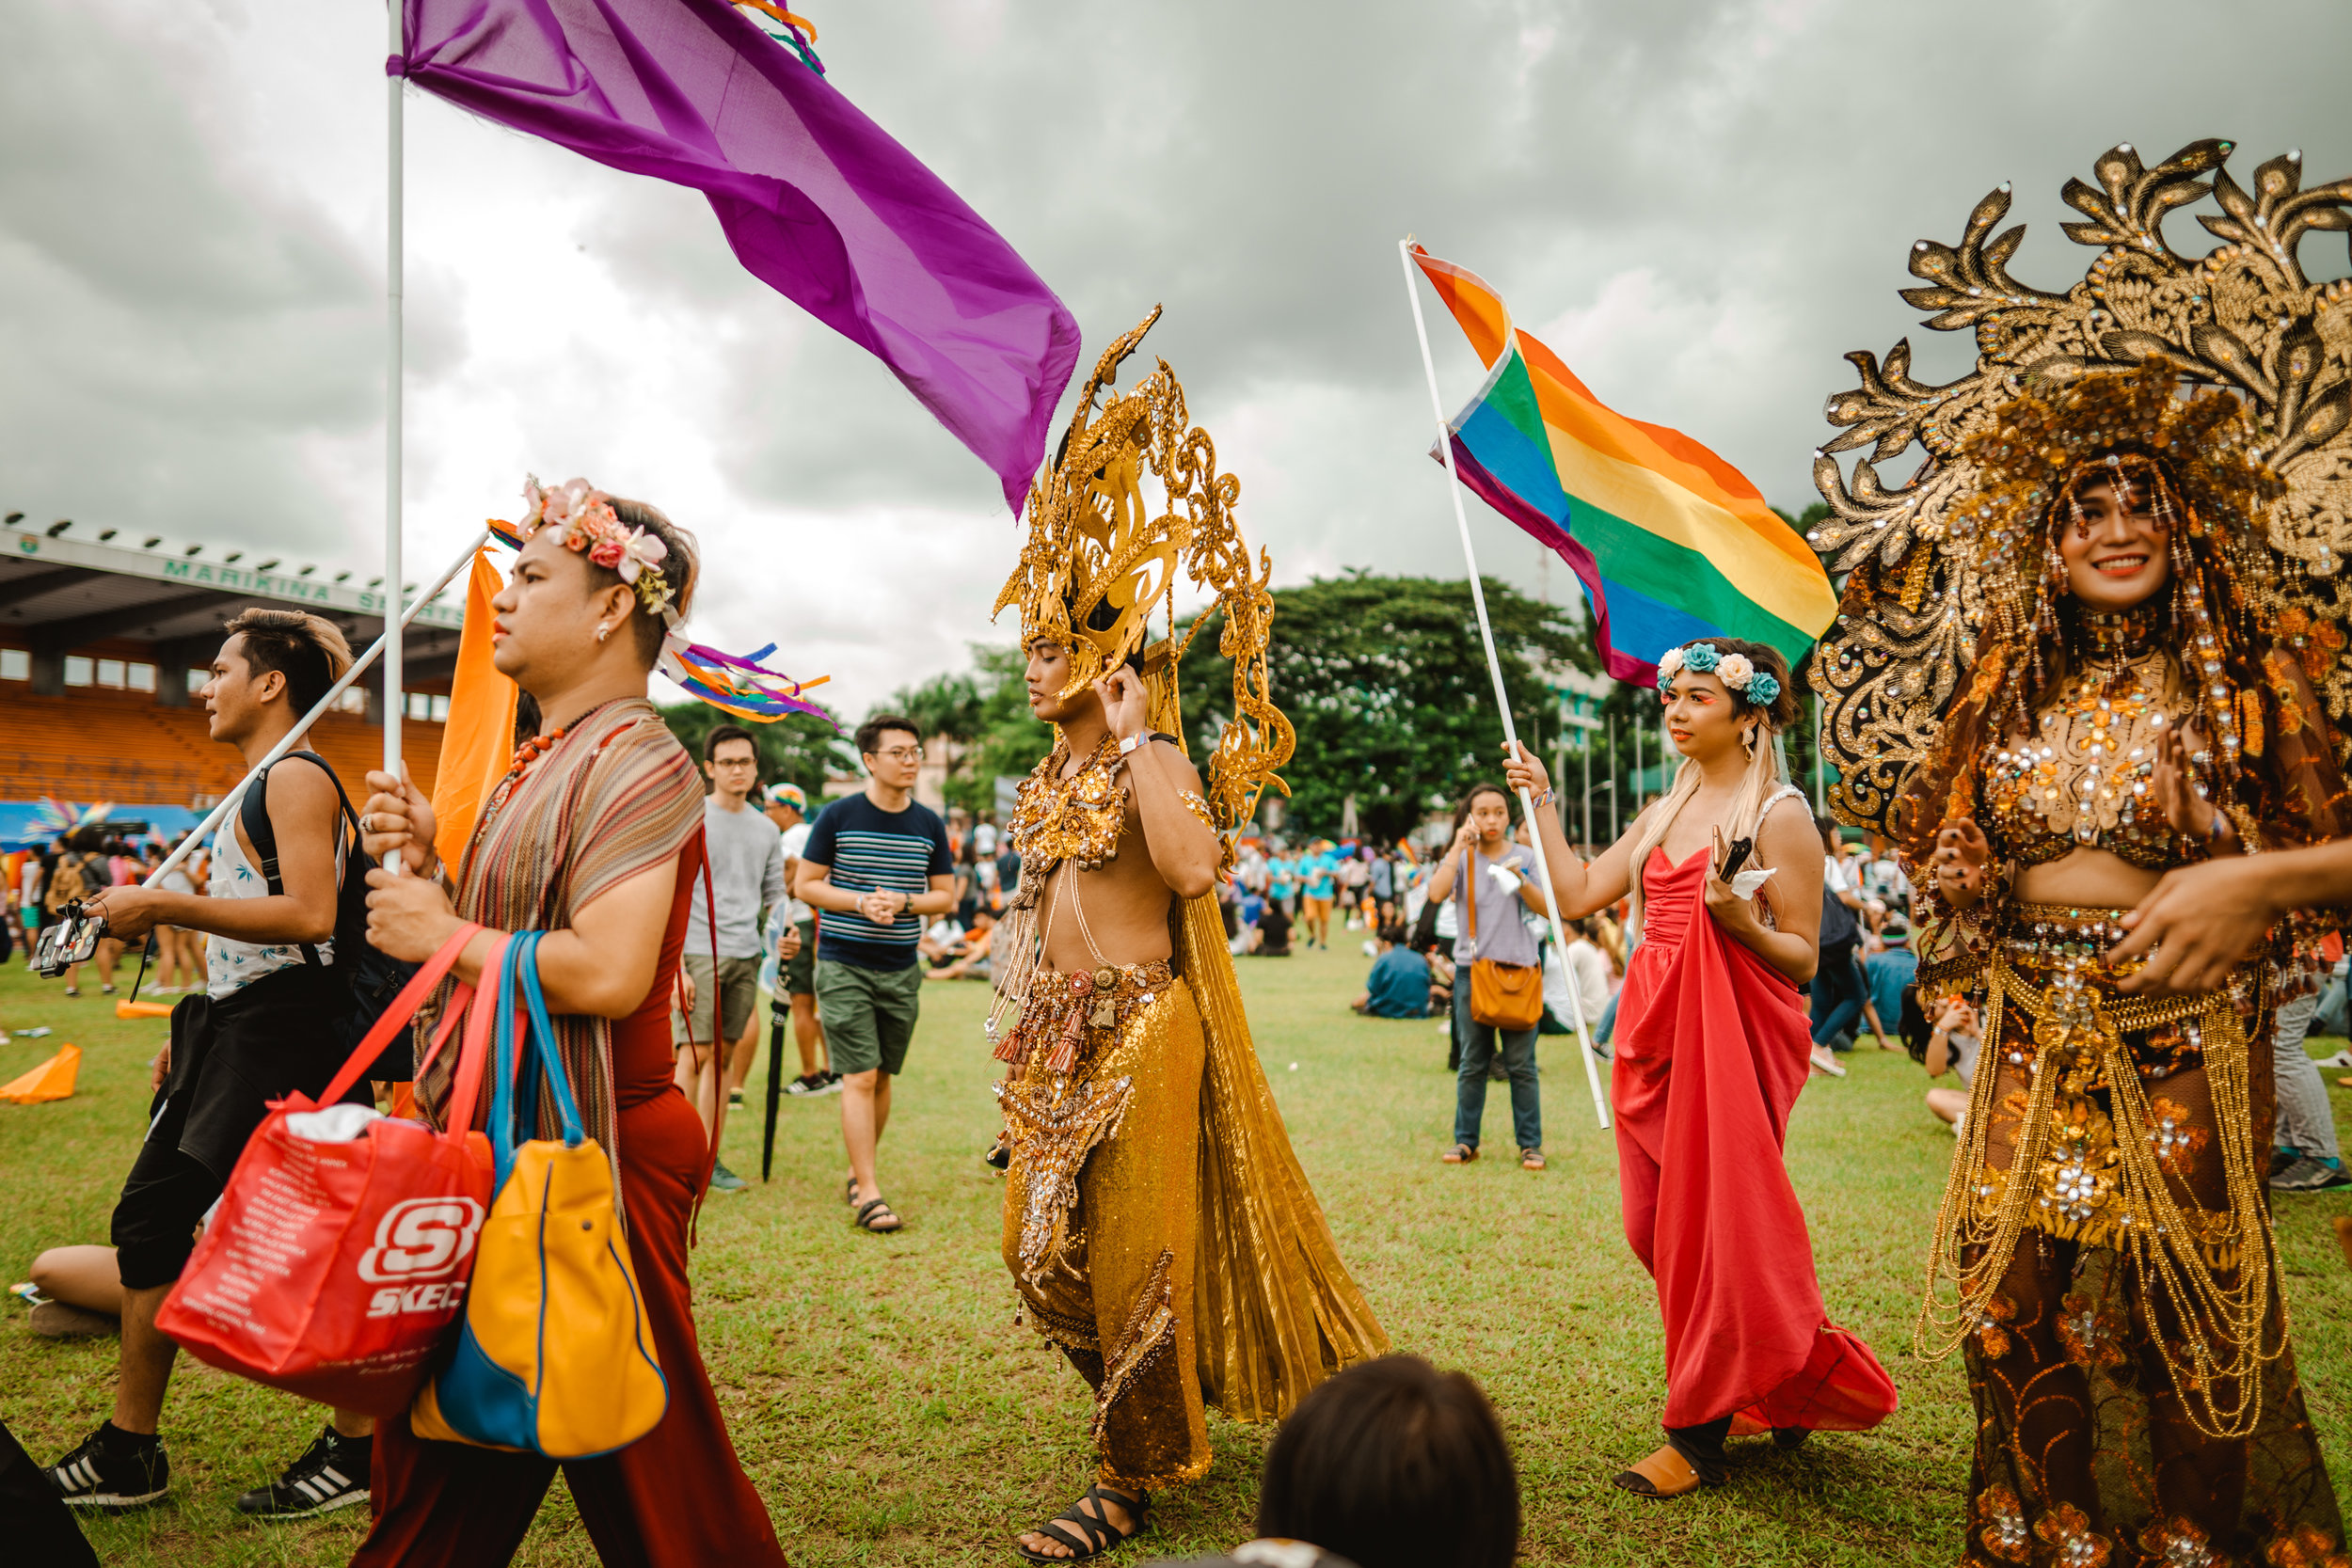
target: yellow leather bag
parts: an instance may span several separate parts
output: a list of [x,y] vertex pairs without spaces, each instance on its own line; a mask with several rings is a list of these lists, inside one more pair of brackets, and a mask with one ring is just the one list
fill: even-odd
[[[425,1386],[411,1409],[412,1430],[421,1437],[539,1453],[557,1460],[587,1459],[621,1449],[652,1430],[666,1409],[666,1385],[656,1355],[625,1236],[618,1227],[608,1155],[584,1133],[555,1041],[536,971],[535,949],[542,933],[525,932],[509,943],[499,979],[497,1080],[490,1116],[496,1196],[480,1234],[466,1315],[449,1360]],[[516,1141],[516,1129],[536,1126],[535,1092],[542,1070],[563,1130],[563,1139]],[[516,990],[530,1019],[516,1042]]]

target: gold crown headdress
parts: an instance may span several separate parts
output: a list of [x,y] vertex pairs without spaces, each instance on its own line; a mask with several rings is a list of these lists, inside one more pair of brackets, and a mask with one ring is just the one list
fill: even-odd
[[[1826,419],[1842,432],[1815,452],[1814,478],[1833,515],[1807,536],[1834,573],[1848,574],[1838,618],[1815,649],[1809,679],[1824,702],[1823,755],[1840,770],[1829,802],[1839,819],[1884,832],[1968,676],[1987,623],[2040,610],[2028,594],[2042,563],[2021,558],[2093,461],[2111,453],[2184,511],[2211,559],[2246,569],[2235,579],[2296,650],[2343,736],[2352,709],[2352,670],[2321,641],[2352,600],[2344,573],[2352,532],[2352,281],[2311,284],[2296,257],[2308,230],[2352,229],[2352,180],[2302,190],[2297,151],[2264,162],[2248,192],[2224,168],[2234,144],[2206,139],[2149,168],[2127,143],[2095,161],[2096,185],[2070,178],[2063,198],[2090,220],[2063,225],[2067,236],[2100,252],[2082,280],[2062,295],[2022,285],[2007,273],[2025,226],[1994,232],[2011,202],[2005,184],[1976,204],[1958,246],[1917,241],[1909,269],[1929,285],[1901,292],[1936,330],[1974,329],[1979,356],[1972,372],[1941,387],[1914,380],[1907,339],[1887,354],[1850,353],[1862,384],[1827,401]],[[2211,195],[2221,210],[2199,221],[2224,243],[2203,258],[2183,258],[2161,231],[2170,212]],[[1888,487],[1877,471],[1917,443],[1925,455],[1907,483]],[[1847,477],[1836,454],[1868,447]],[[2178,396],[2183,379],[2221,390]]]
[[[1231,513],[1239,495],[1239,479],[1216,471],[1215,445],[1205,431],[1190,425],[1183,388],[1165,360],[1131,391],[1097,410],[1097,402],[1162,312],[1156,306],[1141,324],[1113,342],[1099,358],[1048,472],[1031,489],[1027,509],[1029,536],[992,613],[1019,606],[1023,645],[1050,637],[1070,650],[1072,693],[1140,654],[1155,728],[1183,736],[1176,686],[1177,667],[1207,612],[1178,633],[1172,603],[1177,571],[1212,593],[1224,618],[1219,649],[1233,665],[1233,715],[1203,771],[1213,816],[1228,840],[1250,816],[1263,788],[1289,793],[1276,772],[1291,756],[1295,733],[1269,697],[1266,655],[1272,612],[1269,557],[1262,549],[1254,565]],[[1168,634],[1152,644],[1150,620],[1155,607],[1166,608]],[[1162,494],[1157,512],[1147,498],[1147,484]]]

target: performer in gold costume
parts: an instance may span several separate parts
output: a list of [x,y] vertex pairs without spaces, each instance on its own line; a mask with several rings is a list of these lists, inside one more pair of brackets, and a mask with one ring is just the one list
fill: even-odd
[[[2009,202],[2006,186],[1980,202],[1958,248],[1920,241],[1911,269],[1932,285],[1905,293],[1942,327],[1975,326],[1980,354],[1975,373],[1944,388],[1911,381],[1905,344],[1829,406],[1843,434],[1818,458],[1817,477],[1836,514],[1812,541],[1848,578],[1840,616],[1814,663],[1841,817],[1891,835],[1927,890],[1921,995],[1972,989],[1981,1000],[1985,1046],[1941,1212],[1916,1340],[1926,1354],[1963,1347],[1979,1419],[1963,1555],[1969,1564],[2344,1566],[2344,1526],[2296,1377],[2265,1185],[2272,1108],[2271,1022],[2286,934],[2217,990],[2174,998],[2133,994],[2134,961],[2111,955],[2131,911],[2169,866],[2336,837],[2347,830],[2343,722],[2352,705],[2336,577],[2346,537],[2348,289],[2307,283],[2294,253],[2306,228],[2344,228],[2352,182],[2299,193],[2297,154],[2265,163],[2249,194],[2223,168],[2231,144],[2203,141],[2152,169],[2121,146],[2065,194],[2090,219],[2067,232],[2102,251],[2085,282],[2062,296],[2018,284],[2004,270],[2023,230],[1987,239]],[[2211,193],[2223,212],[2202,221],[2228,243],[2187,261],[2162,236],[2165,213]],[[1872,443],[1883,461],[1918,438],[1930,454],[1907,485],[1888,491],[1866,458],[1848,483],[1830,452]]]
[[[1028,542],[996,608],[1019,607],[1031,710],[1056,726],[1056,745],[1024,784],[1008,832],[1022,860],[1019,891],[995,938],[998,994],[989,1031],[1010,1072],[999,1090],[1010,1150],[1003,1250],[1027,1317],[1093,1387],[1099,1481],[1070,1510],[1018,1543],[1029,1560],[1061,1562],[1094,1557],[1141,1529],[1151,1491],[1200,1477],[1211,1464],[1204,1406],[1245,1419],[1278,1418],[1330,1372],[1387,1350],[1386,1338],[1344,1268],[1274,1106],[1247,1028],[1214,892],[1232,862],[1231,839],[1291,751],[1293,734],[1265,691],[1270,562],[1253,563],[1230,517],[1239,483],[1217,472],[1210,437],[1189,426],[1182,389],[1167,365],[1097,412],[1097,399],[1157,317],[1156,311],[1102,356],[1049,475],[1030,494]],[[1217,598],[1235,705],[1203,781],[1185,753],[1175,677],[1192,632],[1174,627],[1170,596],[1179,568]],[[1147,647],[1152,611],[1166,606],[1168,635]],[[1167,496],[1156,515],[1145,497],[1147,481]]]

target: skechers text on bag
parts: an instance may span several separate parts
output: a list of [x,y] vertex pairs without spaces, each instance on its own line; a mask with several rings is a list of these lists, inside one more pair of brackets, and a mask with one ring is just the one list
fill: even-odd
[[462,1021],[466,1025],[445,1132],[339,1101],[448,971],[479,927],[468,925],[421,968],[314,1102],[299,1093],[274,1102],[237,1161],[215,1214],[155,1320],[158,1329],[211,1365],[320,1402],[389,1418],[407,1407],[462,1305],[491,1189],[490,1149],[481,1134],[468,1132],[494,1033],[491,998],[457,986],[435,1039],[437,1053]]
[[[497,1194],[482,1233],[465,1319],[449,1359],[416,1398],[410,1428],[420,1437],[534,1452],[564,1462],[615,1451],[653,1430],[666,1410],[666,1392],[626,1240],[617,1224],[612,1169],[606,1151],[584,1133],[546,1006],[535,961],[539,931],[516,935],[498,973],[498,1040],[490,1119]],[[536,1097],[542,1078],[563,1133],[561,1140],[517,1139],[537,1125]]]

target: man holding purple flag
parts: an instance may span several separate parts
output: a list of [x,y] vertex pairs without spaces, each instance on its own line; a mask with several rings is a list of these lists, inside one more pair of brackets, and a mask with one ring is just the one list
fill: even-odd
[[406,50],[386,68],[458,106],[620,169],[692,187],[705,192],[737,257],[755,276],[888,365],[917,399],[999,477],[1008,504],[1017,513],[1041,462],[1047,424],[1075,361],[1080,337],[1073,315],[1012,247],[939,179],[787,46],[723,0],[405,0]]

